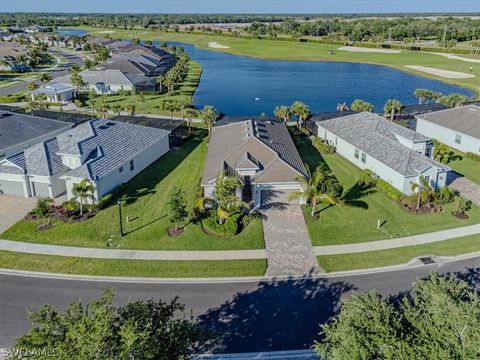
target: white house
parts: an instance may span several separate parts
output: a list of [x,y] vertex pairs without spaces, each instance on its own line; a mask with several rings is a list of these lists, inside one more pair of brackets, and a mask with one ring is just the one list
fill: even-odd
[[164,154],[169,151],[169,131],[137,125],[107,120],[91,120],[59,135],[54,138],[31,147],[20,153],[0,161],[0,190],[3,189],[3,193],[27,197],[34,196],[44,196],[55,197],[65,192],[68,199],[75,199],[72,188],[75,183],[79,183],[87,178],[94,187],[94,200],[97,201],[123,183],[127,182]]
[[434,189],[446,186],[448,167],[435,161],[429,157],[431,152],[431,139],[414,131],[391,122],[378,115],[366,112],[343,117],[320,121],[316,121],[317,131],[317,136],[334,146],[337,152],[358,167],[362,169],[369,169],[381,178],[405,194],[412,194],[411,183],[417,183],[420,176],[425,177]]
[[442,143],[459,150],[463,152],[471,152],[480,155],[480,106],[469,105],[461,107],[448,109],[416,116],[417,120],[417,124],[416,131],[437,140]]
[[76,97],[77,93],[76,88],[70,84],[57,82],[53,82],[37,89],[33,90],[31,94],[32,100],[35,100],[37,96],[41,94],[45,95],[48,102],[53,102],[57,103],[62,102],[67,102],[72,100]]
[[[205,196],[213,197],[217,177],[223,172],[238,177],[244,188],[239,189],[238,196],[247,202],[253,201],[254,207],[280,202],[289,203],[289,194],[294,191],[303,191],[301,184],[297,181],[297,177],[307,176],[306,170],[286,126],[282,123],[274,120],[256,119],[242,120],[215,126],[212,131],[207,158],[201,183],[204,190]],[[303,203],[304,199],[300,198],[297,202]]]

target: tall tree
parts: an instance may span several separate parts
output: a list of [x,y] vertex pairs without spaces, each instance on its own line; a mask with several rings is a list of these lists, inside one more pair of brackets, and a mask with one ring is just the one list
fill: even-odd
[[298,118],[297,125],[298,130],[301,130],[305,121],[307,120],[310,115],[310,109],[307,105],[302,102],[298,101],[296,101],[292,104],[291,108],[293,112],[297,117]]
[[480,359],[480,296],[466,281],[451,279],[432,273],[429,279],[421,280],[416,283],[411,294],[401,296],[400,305],[393,299],[382,299],[380,295],[372,290],[361,295],[354,294],[343,301],[339,314],[332,323],[320,326],[324,339],[320,342],[315,343],[315,349],[320,356],[332,360],[363,359],[371,360],[404,359]]
[[373,112],[374,110],[374,105],[370,103],[360,99],[356,99],[351,105],[351,110],[357,112]]
[[[185,306],[179,303],[177,298],[167,303],[160,300],[132,301],[118,307],[113,305],[113,292],[105,289],[102,297],[85,306],[79,301],[70,304],[65,311],[61,312],[51,305],[45,305],[38,311],[28,313],[33,325],[26,335],[22,336],[16,340],[16,347],[38,355],[35,359],[46,360],[54,357],[59,360],[82,359],[186,359],[190,356],[192,345],[206,337],[192,319],[185,314]],[[18,359],[23,358],[23,354],[12,357]]]
[[84,202],[89,200],[90,198],[93,202],[94,201],[94,197],[93,193],[94,191],[94,187],[90,182],[88,179],[84,179],[79,183],[74,183],[72,187],[72,192],[74,196],[74,197],[79,199],[80,209],[80,215],[83,215],[83,206]]
[[396,112],[400,112],[402,107],[402,103],[398,100],[394,99],[390,99],[385,103],[384,108],[385,116],[387,116],[387,114],[390,114],[390,120],[393,121],[395,117]]
[[290,107],[283,105],[279,106],[277,106],[274,110],[274,115],[278,118],[279,118],[285,123],[289,122],[291,120],[292,114]]
[[188,120],[188,129],[190,133],[191,131],[192,125],[192,121],[195,116],[198,116],[198,112],[196,109],[192,108],[187,108],[185,111],[185,115]]
[[186,206],[186,202],[184,197],[184,193],[182,189],[174,187],[170,193],[168,202],[169,214],[169,219],[172,224],[174,224],[174,229],[176,233],[178,229],[178,224],[182,222],[186,219],[188,214]]
[[200,114],[203,120],[203,126],[208,129],[208,139],[210,138],[211,132],[212,129],[218,116],[214,107],[209,105],[205,105]]

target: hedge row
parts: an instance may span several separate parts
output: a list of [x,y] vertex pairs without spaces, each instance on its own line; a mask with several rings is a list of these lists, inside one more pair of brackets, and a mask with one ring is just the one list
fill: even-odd
[[476,154],[472,152],[467,152],[466,155],[466,157],[475,161],[480,161],[480,155]]
[[377,179],[376,180],[376,187],[385,194],[392,199],[397,202],[400,202],[405,196],[402,192],[395,188],[390,184],[384,180],[379,178]]

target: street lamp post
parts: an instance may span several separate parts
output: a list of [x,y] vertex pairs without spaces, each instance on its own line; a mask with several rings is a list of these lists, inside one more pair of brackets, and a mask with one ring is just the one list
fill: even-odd
[[118,203],[118,207],[119,225],[119,229],[120,235],[122,238],[124,234],[123,231],[122,213],[122,201],[120,200],[118,200],[117,205]]

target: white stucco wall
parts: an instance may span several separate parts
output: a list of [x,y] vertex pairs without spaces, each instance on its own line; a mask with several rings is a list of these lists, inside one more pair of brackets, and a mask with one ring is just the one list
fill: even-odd
[[27,176],[25,175],[14,174],[4,173],[0,173],[0,183],[2,180],[9,181],[13,181],[18,182],[22,184],[24,196],[25,197],[27,198],[31,196],[31,190],[29,180]]
[[[341,155],[349,161],[361,169],[368,169],[374,172],[378,176],[390,184],[394,187],[407,195],[411,193],[411,184],[412,178],[408,178],[401,174],[374,158],[366,154],[366,163],[362,162],[362,151],[359,151],[359,158],[355,158],[355,147],[337,136],[327,131],[327,139],[333,143],[337,142],[336,149],[337,153]],[[420,175],[430,175],[432,188],[445,186],[446,175],[444,176],[443,183],[437,184],[437,168],[433,166]],[[325,129],[318,126],[319,132],[318,130],[319,137],[324,138],[325,134]]]
[[[480,155],[480,140],[465,134],[456,131],[428,121],[417,117],[417,126],[416,130],[417,132],[430,137],[437,140],[442,143],[459,150],[463,152],[471,152]],[[456,135],[461,135],[461,143],[459,144],[455,142]]]

